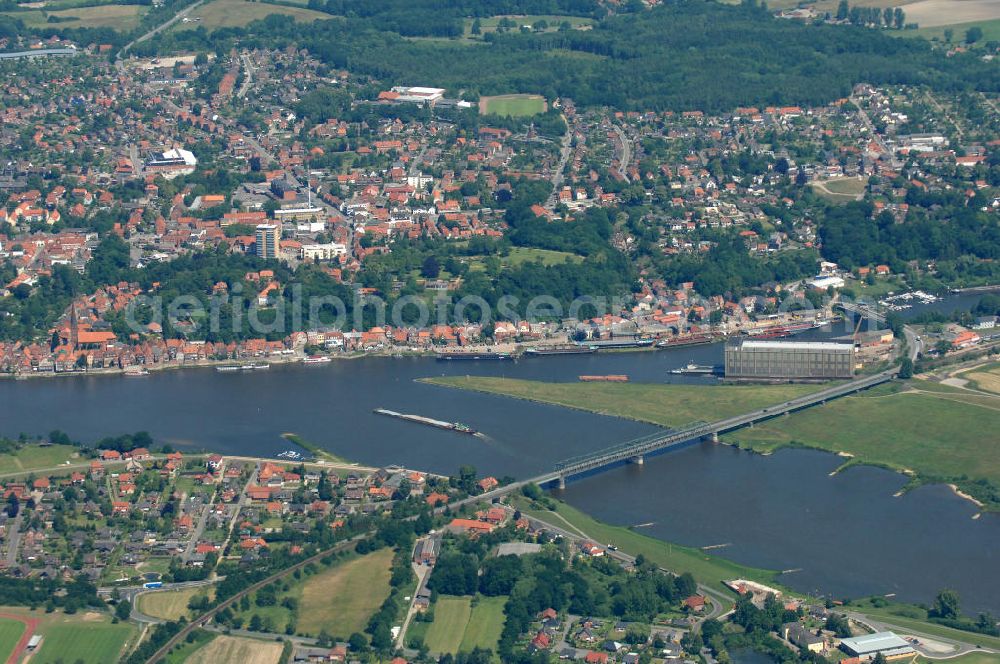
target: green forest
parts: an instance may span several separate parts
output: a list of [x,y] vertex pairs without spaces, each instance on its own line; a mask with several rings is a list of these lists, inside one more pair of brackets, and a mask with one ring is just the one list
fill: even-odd
[[[237,40],[244,46],[277,47],[293,44],[304,47],[331,66],[374,77],[386,84],[433,84],[475,98],[482,94],[537,93],[549,98],[568,97],[583,105],[606,105],[624,109],[717,111],[743,105],[788,104],[820,104],[847,95],[856,83],[928,84],[938,89],[1000,90],[998,69],[968,54],[947,58],[920,40],[902,40],[862,27],[802,25],[774,18],[766,9],[749,4],[730,6],[698,0],[678,0],[643,12],[617,14],[600,20],[592,31],[567,30],[543,33],[489,33],[478,43],[448,38],[413,40],[410,35],[448,37],[436,31],[473,11],[460,3],[435,4],[414,14],[407,26],[385,19],[379,8],[391,13],[394,2],[372,2],[367,15],[351,12],[342,18],[303,25],[276,14],[242,29],[181,31],[139,45],[138,53],[168,52],[180,49],[224,51]],[[347,0],[331,0],[331,10],[341,12]]]

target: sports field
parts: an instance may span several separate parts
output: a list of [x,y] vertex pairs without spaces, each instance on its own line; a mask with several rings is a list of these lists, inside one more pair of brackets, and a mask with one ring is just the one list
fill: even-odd
[[282,651],[282,644],[277,642],[220,635],[210,641],[187,658],[186,664],[279,664]]
[[107,614],[90,613],[69,615],[44,613],[37,616],[40,620],[37,631],[43,637],[42,644],[31,658],[32,664],[55,664],[59,662],[82,662],[86,664],[102,664],[118,661],[126,641],[135,633],[135,627],[129,623],[112,624]]
[[6,662],[13,652],[26,629],[25,623],[19,620],[8,618],[0,618],[0,662]]
[[481,97],[479,103],[479,110],[482,115],[490,114],[504,116],[529,116],[544,113],[547,109],[547,103],[544,97],[538,95],[520,94]]
[[319,19],[331,19],[330,15],[305,8],[293,7],[241,0],[213,0],[189,14],[190,22],[178,22],[171,30],[182,30],[202,27],[210,31],[218,28],[233,27],[243,27],[256,20],[263,19],[272,14],[287,15],[300,22],[309,22]]
[[[122,4],[81,7],[52,11],[35,10],[11,12],[3,12],[3,14],[21,19],[29,27],[101,28],[105,27],[124,32],[130,31],[138,25],[141,18],[148,10],[147,6]],[[49,23],[49,17],[55,17],[53,21]]]
[[390,571],[393,554],[391,549],[384,549],[336,566],[305,579],[298,614],[298,630],[303,633],[318,634],[323,630],[330,634],[345,638],[356,632],[361,632],[389,594]]

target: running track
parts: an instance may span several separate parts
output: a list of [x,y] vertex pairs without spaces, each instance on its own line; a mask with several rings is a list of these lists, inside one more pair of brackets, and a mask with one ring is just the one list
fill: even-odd
[[34,618],[26,618],[20,615],[5,613],[0,613],[0,618],[4,618],[20,622],[25,625],[25,630],[12,652],[10,656],[6,659],[6,664],[16,664],[32,636],[39,621]]

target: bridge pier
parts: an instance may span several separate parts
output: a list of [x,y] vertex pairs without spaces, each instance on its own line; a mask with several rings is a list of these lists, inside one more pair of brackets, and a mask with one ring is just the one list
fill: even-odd
[[566,486],[566,477],[562,475],[559,475],[557,485],[559,490],[565,490]]
[[632,457],[630,460],[631,463],[638,465],[644,465],[644,456],[642,455],[637,455],[639,456]]
[[719,442],[718,432],[713,432],[704,436],[703,435],[703,440],[707,442],[715,443]]

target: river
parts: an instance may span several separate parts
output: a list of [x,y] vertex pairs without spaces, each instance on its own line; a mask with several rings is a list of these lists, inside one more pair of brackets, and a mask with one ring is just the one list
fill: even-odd
[[[223,374],[210,369],[155,372],[147,377],[91,376],[0,382],[0,435],[43,434],[57,427],[88,443],[104,436],[143,430],[182,449],[208,448],[232,454],[271,455],[290,446],[280,435],[291,431],[349,460],[374,465],[397,463],[449,474],[468,463],[484,473],[525,477],[550,469],[555,462],[656,431],[651,425],[495,396],[460,391],[414,382],[418,378],[437,375],[485,375],[574,382],[580,374],[625,374],[640,382],[712,383],[713,378],[675,376],[668,371],[688,363],[721,364],[722,344],[661,351],[525,358],[515,362],[441,362],[428,358],[369,358],[318,365],[276,365],[266,372]],[[923,487],[900,498],[891,497],[905,481],[900,475],[873,468],[853,468],[832,478],[827,475],[841,460],[821,452],[787,450],[765,457],[709,444],[650,458],[644,468],[623,467],[569,484],[566,499],[608,522],[623,524],[654,522],[647,534],[688,545],[731,544],[714,552],[743,563],[778,569],[802,569],[782,576],[783,582],[800,590],[842,596],[895,592],[900,598],[927,602],[945,585],[959,591],[968,610],[988,609],[1000,614],[1000,575],[996,574],[1000,544],[1000,518],[990,515],[972,521],[974,507],[942,487]],[[487,435],[482,439],[372,414],[377,406],[467,424]],[[815,330],[797,338],[825,338],[850,334],[849,324],[833,330]]]

